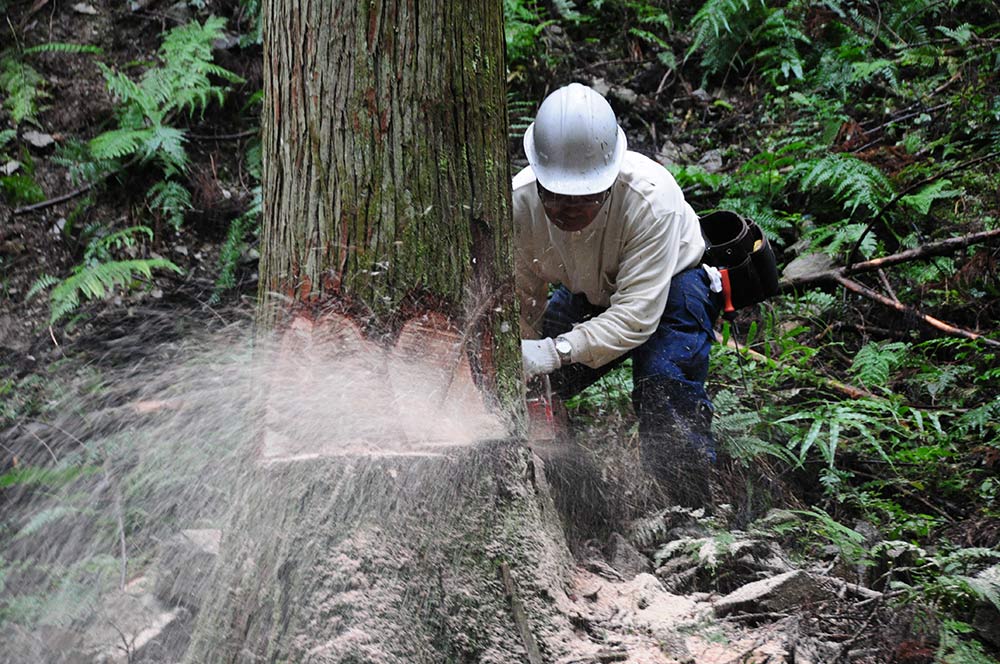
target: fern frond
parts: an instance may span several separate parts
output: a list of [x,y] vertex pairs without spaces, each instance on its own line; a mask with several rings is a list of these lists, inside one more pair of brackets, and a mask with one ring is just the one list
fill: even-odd
[[105,297],[117,286],[127,286],[139,277],[151,278],[153,270],[164,269],[180,273],[181,269],[169,260],[160,258],[104,262],[94,265],[78,265],[73,274],[58,284],[50,293],[50,323],[54,324],[79,307],[81,296],[87,299],[99,299]]
[[23,53],[26,55],[38,53],[45,53],[52,52],[57,53],[80,54],[88,54],[99,55],[104,53],[103,49],[97,46],[84,44],[53,42],[38,45],[24,49]]
[[259,227],[260,217],[262,209],[262,188],[258,185],[254,190],[252,203],[249,209],[231,222],[225,242],[220,250],[219,261],[219,274],[209,303],[217,303],[221,298],[222,293],[236,286],[234,275],[239,258],[242,254],[246,236],[251,232],[256,232]]
[[13,56],[6,56],[0,62],[0,89],[3,93],[3,106],[7,108],[15,125],[33,120],[38,111],[38,103],[49,95],[42,90],[44,79],[38,72],[19,57]]
[[12,141],[17,135],[17,131],[13,129],[8,129],[6,130],[0,130],[0,148],[2,148],[8,143]]
[[951,184],[951,180],[943,179],[926,186],[915,194],[904,196],[899,200],[900,204],[908,206],[913,209],[924,215],[929,214],[930,209],[935,200],[949,198],[962,195],[963,191],[960,189],[947,189]]
[[808,194],[814,189],[826,189],[832,191],[832,197],[853,214],[862,205],[872,212],[876,211],[890,199],[893,193],[893,187],[884,174],[876,167],[848,154],[836,153],[806,162],[794,170],[793,176],[799,179],[799,187],[802,192]]
[[136,153],[140,147],[148,141],[151,133],[150,129],[130,129],[125,128],[108,131],[98,135],[89,142],[89,149],[92,156],[98,160],[104,160],[119,159]]
[[909,343],[902,342],[892,342],[886,343],[870,342],[861,348],[855,355],[850,371],[862,384],[871,387],[888,385],[891,371],[901,365],[910,351]]
[[26,300],[30,300],[46,289],[60,282],[59,279],[49,274],[44,274],[37,278],[28,291],[25,297]]
[[159,159],[168,177],[186,171],[187,165],[187,156],[184,146],[186,139],[184,131],[173,127],[159,125],[150,129],[146,135],[143,146],[144,158],[148,160],[155,157]]
[[147,195],[150,208],[163,214],[169,223],[177,230],[182,226],[185,213],[193,207],[190,193],[184,186],[174,180],[164,180],[159,182],[150,189]]
[[84,256],[84,261],[100,261],[111,260],[111,250],[134,246],[136,242],[136,235],[144,235],[152,241],[153,231],[146,225],[137,225],[115,231],[98,239],[91,241],[86,248]]

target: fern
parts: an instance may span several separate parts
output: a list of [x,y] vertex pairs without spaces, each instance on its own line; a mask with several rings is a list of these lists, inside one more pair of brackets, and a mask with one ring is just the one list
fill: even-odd
[[259,225],[262,208],[262,189],[258,185],[254,190],[251,206],[246,212],[235,219],[230,225],[225,242],[220,250],[219,263],[219,274],[209,303],[217,303],[221,298],[221,294],[235,286],[235,272],[237,264],[245,246],[245,240],[248,234],[257,232]]
[[893,196],[893,187],[883,173],[877,168],[851,155],[836,153],[805,162],[794,170],[793,176],[799,179],[799,189],[804,193],[810,193],[814,189],[826,189],[832,191],[832,197],[843,205],[852,215],[859,207],[863,206],[873,213],[878,210]]
[[869,387],[886,386],[889,382],[890,372],[902,364],[910,350],[909,344],[902,342],[880,343],[873,343],[865,344],[857,353],[850,368],[850,372],[857,377],[859,381]]
[[184,145],[186,140],[184,131],[169,124],[177,113],[202,113],[212,101],[224,103],[226,88],[213,84],[212,77],[231,82],[242,82],[240,77],[212,62],[212,44],[223,35],[224,19],[211,17],[202,24],[194,22],[167,31],[158,54],[161,62],[160,66],[148,68],[138,82],[99,63],[108,88],[118,101],[118,127],[97,136],[89,142],[90,156],[98,162],[109,162],[131,157],[158,164],[165,178],[146,194],[150,207],[163,214],[176,230],[181,226],[185,211],[191,208],[191,194],[174,178],[187,170],[188,159]]
[[112,250],[136,246],[136,235],[145,235],[150,241],[153,237],[152,229],[143,225],[139,225],[118,230],[90,242],[85,251],[84,262],[97,262],[110,260]]
[[963,191],[959,189],[947,189],[951,184],[950,180],[942,179],[926,186],[915,194],[904,196],[900,199],[900,204],[907,206],[923,215],[929,214],[930,209],[934,201],[962,195]]
[[763,423],[759,412],[744,409],[739,402],[739,398],[731,390],[723,389],[713,399],[716,410],[712,425],[713,433],[733,458],[745,463],[762,456],[770,456],[788,463],[794,463],[794,456],[785,448],[780,445],[769,442],[754,433]]
[[23,54],[27,55],[41,53],[83,54],[98,55],[103,54],[103,49],[97,46],[91,45],[71,43],[50,42],[23,49]]
[[7,52],[0,59],[0,89],[3,93],[4,99],[3,104],[10,114],[14,124],[18,125],[26,121],[33,122],[38,111],[38,103],[49,95],[42,90],[43,77],[20,57]]
[[147,194],[149,208],[162,214],[175,230],[179,230],[182,225],[186,211],[193,208],[190,192],[183,186],[174,180],[163,180],[152,187]]
[[[758,0],[707,0],[694,16],[691,24],[694,31],[694,37],[686,55],[688,57],[704,45],[719,41],[724,37],[734,32],[734,26],[740,25],[744,18],[751,10],[751,3],[758,4]],[[707,56],[714,60],[719,58]]]
[[80,307],[81,297],[88,299],[99,299],[105,297],[117,286],[128,287],[140,277],[151,278],[153,270],[162,269],[181,272],[180,268],[169,260],[160,258],[148,259],[116,260],[112,258],[112,251],[135,246],[136,236],[143,235],[152,239],[152,230],[145,226],[135,226],[119,230],[91,241],[87,246],[82,263],[74,267],[70,276],[61,280],[47,274],[38,278],[29,291],[28,297],[34,297],[50,287],[50,324],[55,324]]
[[180,273],[181,269],[169,260],[160,258],[105,262],[94,265],[82,265],[75,268],[73,274],[59,283],[50,293],[50,324],[54,324],[76,310],[81,302],[81,296],[89,300],[105,298],[116,286],[127,286],[140,277],[151,278],[153,269],[164,269]]

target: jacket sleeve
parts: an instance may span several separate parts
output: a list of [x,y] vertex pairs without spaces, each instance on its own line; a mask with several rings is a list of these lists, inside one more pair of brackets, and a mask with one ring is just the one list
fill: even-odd
[[610,296],[610,307],[596,317],[578,325],[565,336],[573,346],[573,360],[594,368],[600,367],[645,342],[656,329],[664,310],[672,277],[678,265],[681,237],[677,214],[672,212],[650,223],[645,224],[624,238],[614,293]]

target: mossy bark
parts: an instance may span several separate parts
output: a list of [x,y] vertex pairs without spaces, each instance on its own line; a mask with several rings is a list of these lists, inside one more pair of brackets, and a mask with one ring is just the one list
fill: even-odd
[[505,441],[474,446],[449,456],[342,458],[261,466],[240,492],[238,513],[225,535],[215,583],[201,614],[186,661],[201,664],[226,662],[405,663],[540,661],[529,657],[529,648],[549,662],[561,654],[558,637],[571,629],[553,608],[568,573],[569,556],[539,461],[525,447]]
[[263,115],[264,185],[259,321],[269,326],[287,301],[322,304],[339,299],[366,313],[366,328],[379,332],[398,327],[401,313],[430,307],[450,317],[459,328],[471,330],[469,341],[475,355],[489,360],[476,377],[508,407],[516,407],[522,396],[513,285],[502,5],[497,0],[376,0],[357,2],[270,0],[264,7],[265,108]]

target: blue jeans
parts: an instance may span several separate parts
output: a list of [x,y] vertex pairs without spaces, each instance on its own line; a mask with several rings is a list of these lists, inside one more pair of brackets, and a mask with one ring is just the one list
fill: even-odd
[[[694,466],[701,466],[704,459],[714,462],[716,457],[715,443],[711,433],[712,404],[705,389],[711,345],[714,339],[713,326],[721,307],[719,295],[709,291],[709,277],[700,266],[673,276],[664,312],[657,328],[647,341],[611,363],[596,369],[580,364],[571,364],[560,369],[551,375],[552,389],[563,398],[577,394],[630,356],[633,363],[633,405],[638,416],[642,456],[648,468],[662,483],[675,484]],[[553,338],[572,329],[573,325],[600,314],[605,308],[591,304],[583,294],[574,294],[560,285],[549,300],[543,319],[543,335]]]

